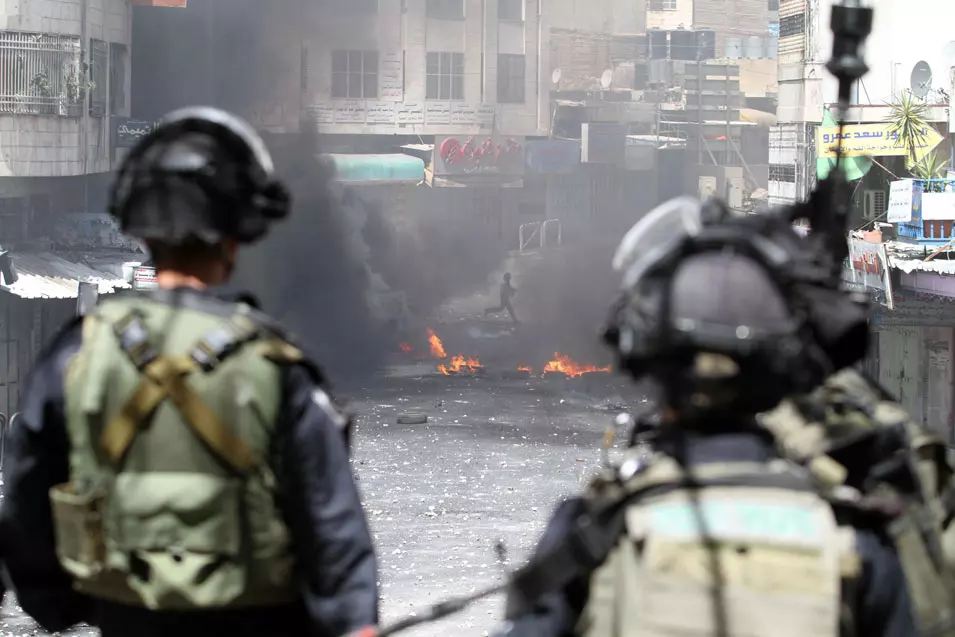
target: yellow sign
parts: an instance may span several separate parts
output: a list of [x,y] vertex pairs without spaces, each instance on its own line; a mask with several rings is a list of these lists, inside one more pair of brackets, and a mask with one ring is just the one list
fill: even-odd
[[[845,125],[842,136],[842,151],[844,157],[875,156],[906,156],[910,151],[899,139],[897,133],[889,132],[893,124],[886,122],[881,123]],[[836,150],[839,145],[839,126],[823,126],[816,130],[816,146],[817,158],[836,158]],[[923,129],[921,139],[915,140],[915,162],[919,161],[941,143],[943,137],[930,126]]]

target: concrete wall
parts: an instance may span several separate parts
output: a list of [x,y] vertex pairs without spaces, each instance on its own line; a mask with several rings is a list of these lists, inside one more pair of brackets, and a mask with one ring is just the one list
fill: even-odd
[[38,177],[71,176],[110,171],[109,147],[109,115],[128,115],[130,70],[128,51],[131,39],[131,9],[124,0],[12,0],[5,3],[0,19],[0,29],[31,34],[75,36],[78,47],[83,33],[84,3],[86,7],[86,31],[89,38],[127,46],[127,52],[123,82],[126,97],[125,106],[120,112],[111,113],[107,94],[106,114],[102,117],[82,117],[82,107],[63,115],[40,115],[0,112],[0,177]]
[[[525,0],[523,23],[497,19],[497,2],[465,0],[464,20],[438,20],[426,18],[426,0],[406,0],[403,13],[401,0],[379,0],[378,15],[342,16],[316,10],[309,17],[305,47],[305,93],[302,102],[324,133],[361,134],[470,134],[495,131],[515,135],[542,135],[549,130],[549,49],[538,35],[550,31],[546,16],[538,19],[539,0]],[[336,50],[379,51],[379,98],[372,100],[343,100],[331,98],[331,74],[332,52]],[[426,100],[426,54],[430,52],[452,52],[464,54],[463,100]],[[525,103],[498,103],[497,88],[498,54],[525,54]]]
[[[688,29],[693,28],[694,6],[694,0],[677,0],[673,3],[669,3],[675,5],[675,9],[657,10],[652,10],[654,2],[648,2],[647,20],[646,25],[647,29],[652,29],[673,30],[682,27]],[[663,4],[668,4],[665,0]]]
[[[636,35],[645,33],[648,17],[647,0],[550,0],[545,4],[543,9],[551,26],[560,29],[571,29],[583,32],[602,33],[616,35]],[[692,0],[680,0],[688,4]]]

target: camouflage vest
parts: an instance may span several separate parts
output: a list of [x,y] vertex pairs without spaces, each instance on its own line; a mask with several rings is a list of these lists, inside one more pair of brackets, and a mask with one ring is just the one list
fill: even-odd
[[848,483],[860,491],[864,500],[893,502],[900,513],[887,528],[897,548],[923,635],[955,636],[955,525],[951,524],[955,507],[955,487],[952,466],[944,442],[928,430],[912,421],[906,411],[855,370],[849,368],[830,377],[824,385],[811,395],[787,401],[761,418],[762,425],[774,434],[784,455],[807,466],[820,484],[834,489]]
[[850,589],[860,573],[853,529],[838,526],[832,507],[815,492],[805,473],[786,461],[702,465],[688,473],[672,458],[656,453],[645,470],[615,487],[600,486],[589,497],[629,500],[624,510],[623,532],[605,560],[590,576],[590,594],[575,633],[583,637],[709,637],[715,634],[731,637],[770,635],[777,637],[837,637],[848,612],[841,604],[845,590]]
[[78,590],[93,597],[156,610],[212,609],[285,603],[298,597],[287,528],[276,506],[275,482],[267,460],[281,398],[280,365],[300,359],[301,353],[257,321],[249,306],[208,301],[215,314],[193,306],[175,307],[141,296],[106,301],[84,319],[82,347],[69,364],[65,376],[66,415],[70,444],[70,481],[50,490],[59,559]]

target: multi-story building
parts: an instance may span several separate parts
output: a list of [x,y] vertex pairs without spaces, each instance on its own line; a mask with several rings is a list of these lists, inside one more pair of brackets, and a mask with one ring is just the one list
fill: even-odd
[[[16,412],[22,379],[45,341],[76,311],[82,287],[94,295],[125,286],[121,263],[131,259],[129,246],[115,234],[105,218],[105,195],[113,159],[111,122],[129,114],[131,9],[125,0],[45,0],[41,2],[7,2],[0,5],[0,252],[0,425]],[[102,247],[112,248],[113,255],[103,255]]]
[[[955,420],[955,378],[953,329],[955,317],[951,252],[945,251],[951,237],[951,221],[942,220],[925,223],[939,226],[940,234],[901,241],[884,240],[878,230],[866,236],[872,243],[853,236],[850,240],[852,269],[847,268],[847,281],[867,280],[865,286],[878,292],[872,324],[875,329],[869,368],[918,420],[950,438]],[[815,139],[826,109],[836,103],[838,84],[824,67],[832,52],[832,35],[828,27],[833,1],[779,0],[779,122],[770,135],[770,203],[781,206],[804,198],[815,183],[820,150]],[[892,101],[904,90],[928,106],[925,116],[943,136],[948,129],[949,97],[955,61],[955,40],[946,26],[955,15],[955,5],[934,3],[931,21],[904,0],[882,0],[866,3],[875,9],[873,29],[863,52],[870,71],[853,87],[848,122],[855,126],[867,126],[867,136],[877,127],[888,127]],[[855,227],[876,227],[887,218],[888,182],[909,172],[898,150],[890,150],[859,177],[854,199]],[[944,142],[937,147],[943,159],[949,158],[950,146]],[[872,277],[873,265],[881,276]]]

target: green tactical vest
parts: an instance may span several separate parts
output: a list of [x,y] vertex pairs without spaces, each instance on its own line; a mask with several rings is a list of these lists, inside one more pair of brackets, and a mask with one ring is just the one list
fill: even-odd
[[588,599],[574,634],[583,637],[748,637],[771,635],[775,637],[839,637],[841,627],[852,622],[853,609],[842,601],[850,599],[861,570],[852,529],[838,525],[832,506],[815,492],[809,480],[789,462],[713,464],[694,467],[689,473],[670,457],[656,453],[645,470],[617,485],[596,485],[588,497],[625,502],[623,533],[607,557],[590,577]]
[[890,481],[877,481],[870,486],[866,495],[894,499],[905,511],[888,527],[900,557],[923,636],[955,637],[955,524],[951,524],[955,505],[955,475],[944,442],[930,431],[913,421],[901,406],[891,401],[854,369],[846,369],[832,376],[815,393],[797,400],[787,400],[761,418],[762,425],[773,433],[784,455],[809,467],[820,482],[831,487],[841,486],[847,478],[847,470],[828,455],[844,441],[857,440],[880,428],[894,428],[905,432],[908,448],[899,451],[916,477],[917,491],[899,489]]
[[174,308],[141,295],[105,301],[84,319],[82,347],[69,364],[65,376],[66,416],[70,445],[70,481],[50,491],[59,560],[79,591],[94,597],[156,610],[190,610],[281,604],[298,598],[288,532],[276,505],[275,480],[266,461],[280,404],[280,367],[302,354],[255,321],[247,305],[214,304],[221,312],[208,314],[189,307]]

